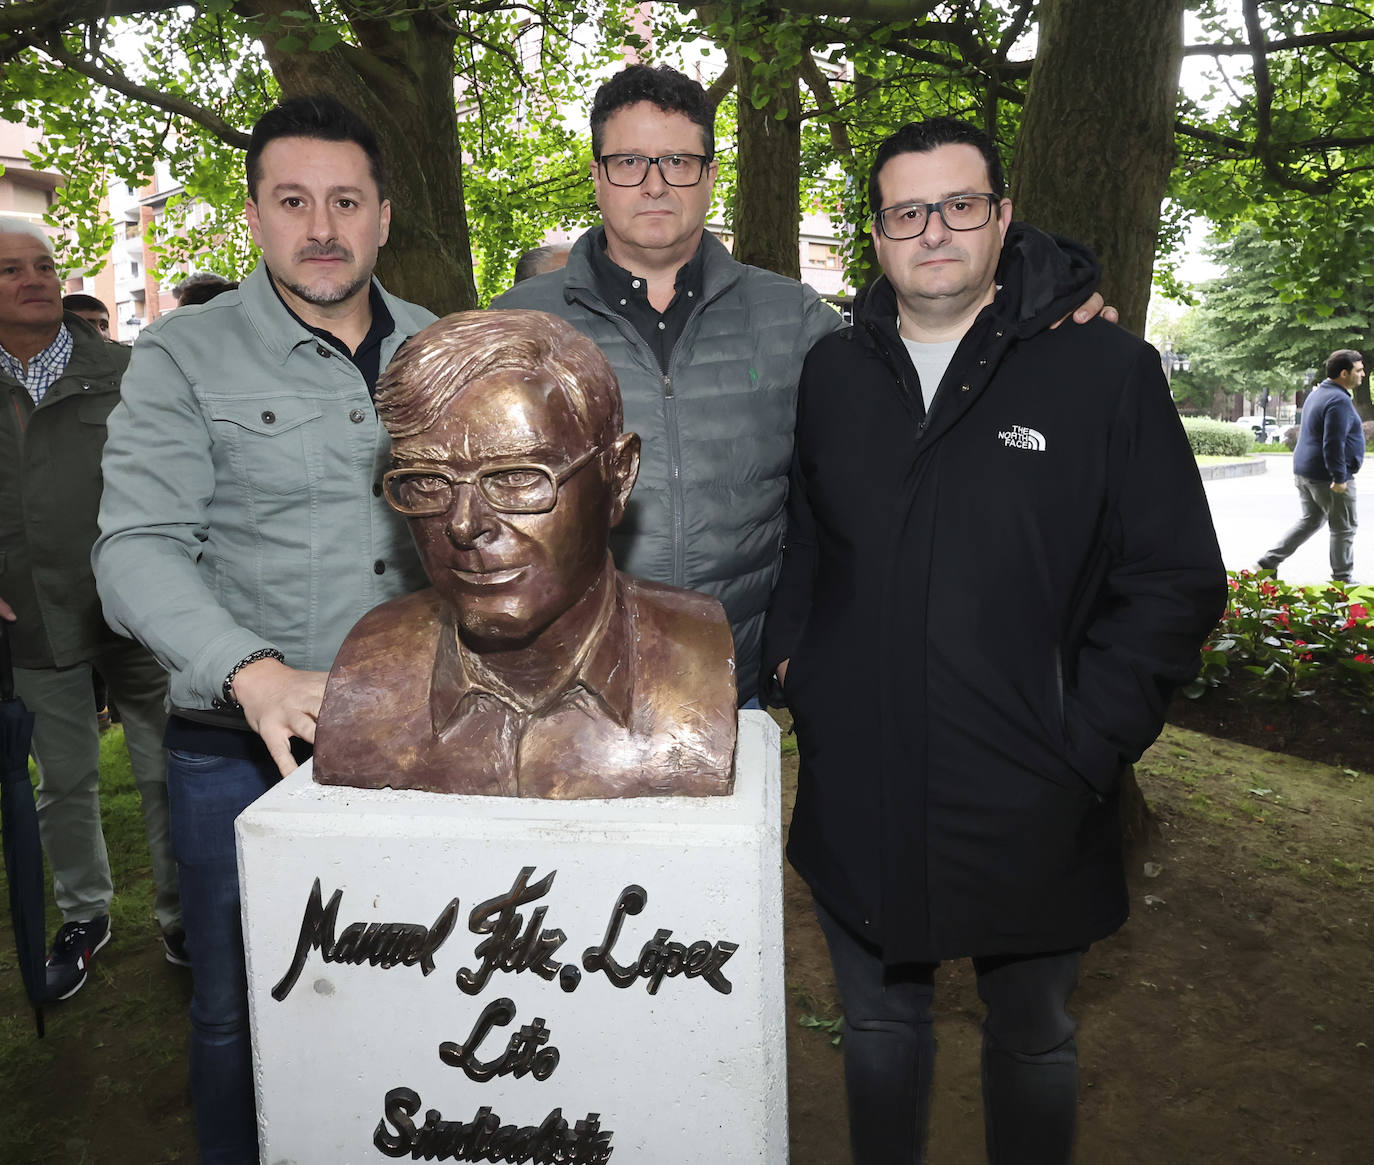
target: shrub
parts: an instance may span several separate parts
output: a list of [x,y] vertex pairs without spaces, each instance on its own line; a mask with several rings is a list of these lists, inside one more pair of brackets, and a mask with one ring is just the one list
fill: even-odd
[[1351,588],[1339,583],[1295,587],[1274,577],[1272,571],[1229,571],[1230,592],[1227,611],[1202,650],[1202,665],[1198,676],[1182,693],[1192,699],[1229,680],[1234,672],[1242,671],[1258,677],[1258,694],[1275,699],[1311,697],[1318,677],[1374,706],[1374,597],[1368,588]]
[[[1295,449],[1300,433],[1300,427],[1295,425],[1288,428],[1284,435],[1284,443],[1291,453]],[[1367,428],[1370,423],[1366,423]],[[1368,432],[1366,435],[1368,441]]]
[[1374,420],[1366,420],[1362,422],[1362,429],[1367,446],[1374,446]]
[[1253,434],[1243,427],[1206,418],[1184,417],[1182,421],[1190,445],[1195,456],[1243,456],[1249,453],[1254,440]]

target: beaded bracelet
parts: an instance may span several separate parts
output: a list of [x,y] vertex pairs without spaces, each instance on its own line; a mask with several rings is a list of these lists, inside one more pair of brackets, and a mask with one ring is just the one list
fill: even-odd
[[232,694],[232,687],[233,681],[238,672],[250,664],[266,659],[274,659],[279,662],[284,662],[284,653],[274,648],[263,648],[252,653],[237,663],[230,671],[223,682],[222,689],[223,702],[226,707],[236,709],[242,707]]

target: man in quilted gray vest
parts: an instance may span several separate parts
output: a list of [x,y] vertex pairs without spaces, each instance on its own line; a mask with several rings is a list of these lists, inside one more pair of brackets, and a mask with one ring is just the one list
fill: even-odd
[[[526,280],[493,301],[492,307],[538,309],[561,316],[603,348],[620,382],[627,429],[641,436],[641,471],[625,519],[611,536],[617,566],[631,575],[711,593],[724,604],[735,638],[740,702],[756,698],[762,624],[782,545],[797,384],[806,352],[818,339],[844,326],[840,316],[809,287],[773,272],[738,263],[705,227],[716,176],[712,105],[699,83],[666,66],[631,65],[601,86],[593,100],[591,176],[603,222],[576,241],[564,269]],[[1074,315],[1080,322],[1096,315],[1103,301],[1097,295]]]

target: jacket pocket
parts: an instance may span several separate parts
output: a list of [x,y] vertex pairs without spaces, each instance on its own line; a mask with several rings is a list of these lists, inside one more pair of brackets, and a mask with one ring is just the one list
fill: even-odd
[[315,425],[323,416],[323,411],[311,402],[260,399],[255,401],[235,401],[211,405],[210,413],[216,427],[216,437],[228,445],[233,466],[250,492],[259,491],[280,495],[289,495],[305,491],[318,479],[318,454]]
[[101,393],[81,400],[77,410],[78,420],[84,424],[104,428],[113,409],[118,402],[118,397],[112,393]]

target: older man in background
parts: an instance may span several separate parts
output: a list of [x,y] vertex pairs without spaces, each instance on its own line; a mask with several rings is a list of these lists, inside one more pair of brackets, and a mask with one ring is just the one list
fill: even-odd
[[47,962],[47,997],[67,999],[84,985],[92,958],[111,938],[109,915],[114,886],[101,824],[98,782],[99,735],[91,669],[98,669],[121,711],[132,770],[141,798],[156,887],[155,911],[168,961],[188,966],[168,825],[166,757],[162,747],[167,677],[149,651],[110,630],[103,621],[90,561],[102,488],[101,459],[108,416],[120,399],[120,380],[129,359],[128,349],[105,341],[93,326],[64,308],[53,252],[44,231],[23,219],[0,218],[0,389],[7,399],[0,413],[0,617],[9,622],[17,692],[36,715],[32,748],[39,770],[37,801],[40,835],[54,875],[54,894],[63,919]]

